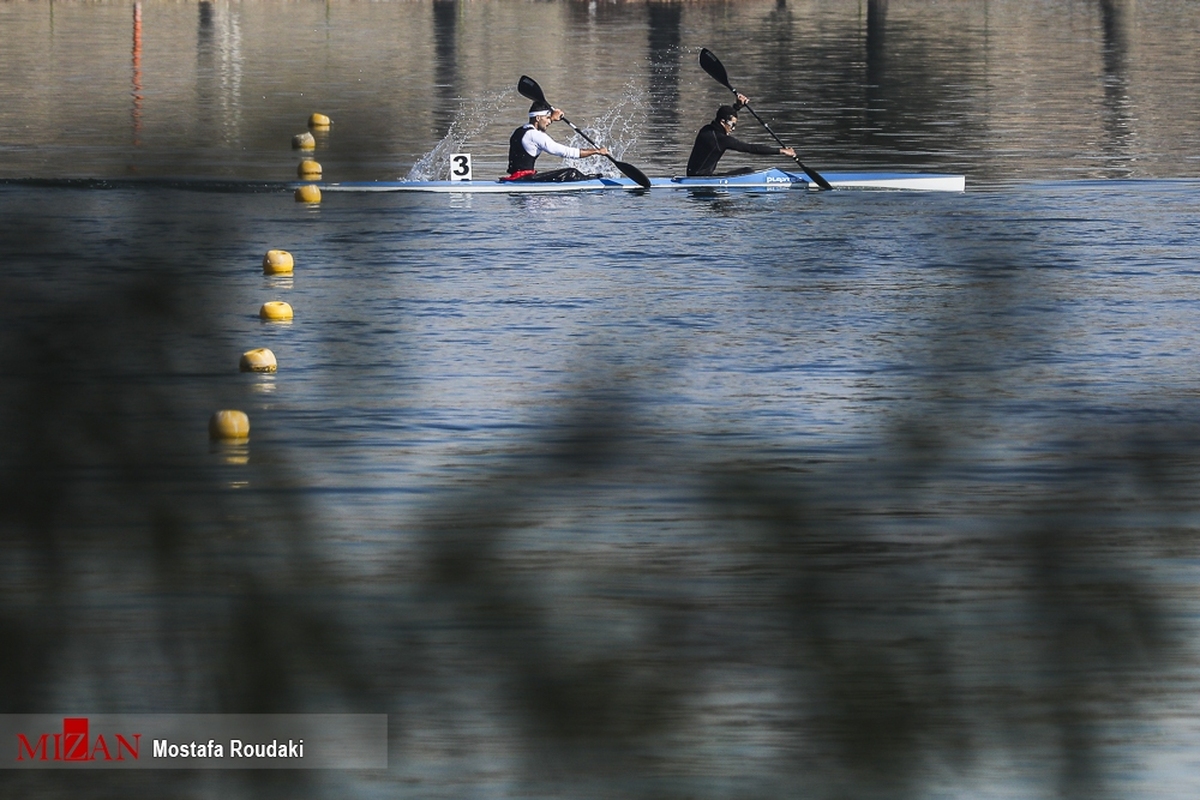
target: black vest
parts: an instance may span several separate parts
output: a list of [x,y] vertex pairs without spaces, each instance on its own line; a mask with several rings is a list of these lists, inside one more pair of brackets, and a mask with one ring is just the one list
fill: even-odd
[[523,170],[535,170],[537,155],[530,156],[525,150],[521,142],[525,133],[533,127],[527,124],[516,129],[510,137],[508,168],[508,175]]

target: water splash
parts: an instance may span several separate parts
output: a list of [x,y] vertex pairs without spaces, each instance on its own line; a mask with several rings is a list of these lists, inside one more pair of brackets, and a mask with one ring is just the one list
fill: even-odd
[[451,155],[466,150],[465,145],[493,124],[501,110],[511,99],[514,90],[509,88],[495,90],[480,97],[464,99],[460,108],[444,137],[428,152],[416,161],[406,176],[405,180],[421,181],[443,178]]
[[[465,151],[471,140],[492,126],[506,105],[510,104],[513,90],[506,87],[476,98],[464,100],[445,136],[428,152],[416,161],[404,179],[420,181],[442,179],[452,154]],[[587,124],[575,123],[600,146],[608,147],[614,158],[621,159],[637,143],[637,133],[648,121],[646,95],[631,83],[627,84],[619,101],[600,117]],[[601,156],[585,159],[563,159],[563,166],[573,166],[585,172],[602,174],[611,177],[619,177],[620,173],[612,163]],[[581,136],[573,133],[567,144],[585,149],[592,146]]]
[[[588,124],[575,123],[598,145],[607,148],[614,159],[625,160],[625,154],[631,151],[637,141],[637,134],[648,122],[646,94],[631,82],[627,83],[622,96],[605,114]],[[585,172],[602,174],[608,177],[620,177],[622,173],[609,161],[600,156],[587,159],[564,159],[564,166],[573,166]],[[580,136],[573,133],[568,145],[584,148],[593,146]]]

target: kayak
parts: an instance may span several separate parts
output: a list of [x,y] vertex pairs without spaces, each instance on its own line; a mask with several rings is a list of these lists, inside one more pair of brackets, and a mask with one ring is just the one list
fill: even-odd
[[[445,193],[529,193],[620,189],[645,191],[636,183],[627,177],[598,177],[584,180],[565,182],[543,182],[487,180],[377,181],[313,183],[323,191],[336,192],[422,192]],[[816,185],[804,174],[774,168],[744,174],[724,176],[651,178],[651,189],[760,190],[817,189]],[[826,172],[821,175],[836,189],[906,190],[964,192],[966,178],[962,175],[930,173],[856,172]]]

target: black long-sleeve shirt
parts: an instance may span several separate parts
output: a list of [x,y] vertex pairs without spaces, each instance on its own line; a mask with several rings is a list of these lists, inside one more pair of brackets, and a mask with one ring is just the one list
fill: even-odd
[[778,148],[765,145],[748,144],[727,133],[719,122],[713,121],[701,128],[696,138],[687,166],[687,176],[708,176],[713,174],[720,159],[726,150],[730,150],[759,155],[778,154]]

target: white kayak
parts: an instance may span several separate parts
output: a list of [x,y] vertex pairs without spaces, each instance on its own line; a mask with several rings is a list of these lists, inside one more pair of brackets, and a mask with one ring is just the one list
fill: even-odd
[[[313,182],[324,192],[423,192],[446,193],[526,193],[605,190],[616,189],[646,191],[631,179],[624,177],[600,177],[577,181],[559,182],[472,180]],[[804,174],[774,168],[743,174],[727,176],[651,178],[651,189],[762,190],[817,189],[816,185]],[[930,173],[870,172],[822,172],[822,176],[836,189],[907,190],[965,192],[965,175]]]

